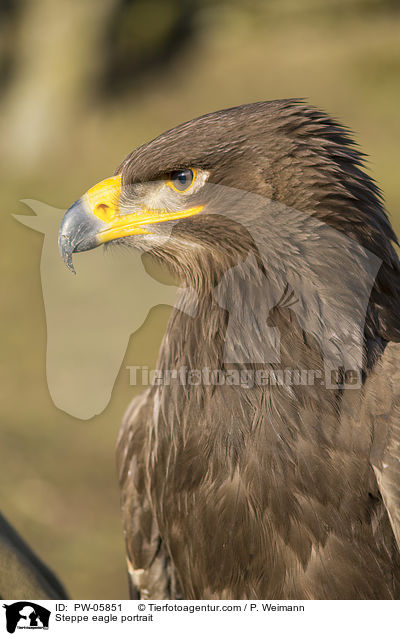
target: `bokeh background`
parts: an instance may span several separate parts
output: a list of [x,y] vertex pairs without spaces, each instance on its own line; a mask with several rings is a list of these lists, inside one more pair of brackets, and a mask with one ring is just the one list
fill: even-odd
[[400,139],[400,2],[396,0],[56,0],[3,0],[0,5],[0,107],[1,240],[3,335],[0,389],[2,396],[0,439],[0,509],[62,579],[73,597],[92,599],[128,598],[114,456],[114,447],[121,417],[135,390],[129,386],[128,364],[154,365],[169,313],[168,306],[154,307],[142,328],[132,336],[108,408],[100,415],[86,422],[75,419],[54,407],[47,389],[45,371],[46,324],[40,282],[41,235],[17,223],[10,214],[30,212],[19,200],[30,197],[64,209],[90,186],[109,175],[131,149],[179,123],[207,112],[252,101],[301,96],[336,116],[354,130],[358,143],[369,156],[368,168],[383,189],[394,226],[400,233],[399,143]]

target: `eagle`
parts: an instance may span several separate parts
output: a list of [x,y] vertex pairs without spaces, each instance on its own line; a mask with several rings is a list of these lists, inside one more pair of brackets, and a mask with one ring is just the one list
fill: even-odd
[[[400,268],[395,239],[379,188],[366,172],[364,156],[357,148],[349,131],[330,116],[301,100],[287,99],[238,106],[198,117],[166,132],[130,153],[111,177],[92,187],[67,210],[60,227],[59,247],[66,264],[73,270],[72,254],[102,245],[145,251],[178,278],[182,287],[160,349],[157,369],[170,380],[156,382],[132,401],[123,420],[117,451],[126,552],[132,599],[400,599]],[[196,312],[184,311],[191,299],[196,298]]]

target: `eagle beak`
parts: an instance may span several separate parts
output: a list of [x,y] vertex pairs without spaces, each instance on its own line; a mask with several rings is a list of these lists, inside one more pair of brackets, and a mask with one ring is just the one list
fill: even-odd
[[[121,191],[121,177],[119,175],[107,179],[97,184],[71,206],[63,217],[59,233],[59,247],[61,255],[69,269],[75,274],[75,270],[72,261],[72,254],[93,249],[104,243],[113,239],[128,235],[147,233],[140,228],[130,226],[129,232],[126,231],[127,217],[132,215],[119,216],[119,202]],[[138,222],[137,214],[135,221]]]
[[95,218],[83,197],[71,205],[66,213],[62,221],[59,233],[59,247],[61,255],[68,268],[75,274],[75,270],[72,261],[72,253],[82,251],[93,249],[100,244],[97,236],[105,224]]
[[68,209],[62,221],[59,233],[59,247],[61,255],[70,270],[75,273],[72,261],[72,253],[89,250],[112,240],[129,236],[151,234],[151,229],[147,225],[162,222],[176,220],[197,214],[205,207],[201,206],[173,211],[143,208],[131,213],[120,213],[119,203],[121,195],[121,176],[117,175],[104,180],[93,187]]

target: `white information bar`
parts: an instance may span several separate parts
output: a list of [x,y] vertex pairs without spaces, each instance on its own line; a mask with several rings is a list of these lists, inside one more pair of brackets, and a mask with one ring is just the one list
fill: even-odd
[[0,609],[0,634],[14,633],[18,636],[27,636],[34,631],[40,636],[40,631],[49,634],[124,634],[133,633],[151,636],[159,635],[161,630],[173,630],[174,636],[186,636],[194,631],[207,629],[212,633],[225,629],[246,635],[246,629],[252,634],[286,634],[289,629],[291,634],[310,636],[339,636],[354,633],[361,633],[365,636],[396,631],[399,620],[400,601],[150,601],[82,601],[2,601]]

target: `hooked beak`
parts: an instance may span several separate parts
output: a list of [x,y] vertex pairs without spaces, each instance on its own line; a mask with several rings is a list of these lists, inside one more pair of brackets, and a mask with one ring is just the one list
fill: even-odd
[[59,247],[61,255],[68,268],[75,274],[75,271],[72,260],[72,253],[82,251],[89,250],[97,247],[100,243],[97,235],[103,228],[105,224],[99,220],[94,219],[92,214],[85,201],[81,198],[72,204],[65,215],[62,221],[59,233]]
[[151,230],[148,226],[152,224],[167,221],[176,220],[197,214],[202,210],[204,206],[200,206],[182,210],[170,211],[143,208],[131,213],[121,213],[119,206],[121,194],[121,176],[117,175],[104,180],[93,187],[69,208],[63,218],[59,233],[59,247],[61,255],[69,269],[75,273],[72,261],[72,253],[89,250],[109,241],[127,236],[151,234]]
[[[112,239],[128,235],[122,231],[122,225],[126,225],[128,215],[119,218],[119,202],[121,191],[121,177],[119,175],[107,179],[99,183],[92,188],[69,208],[63,218],[59,232],[59,247],[62,258],[70,270],[75,273],[72,258],[72,253],[90,250]],[[142,234],[146,232],[140,228],[136,229],[132,227],[129,232],[130,235],[135,233]]]

